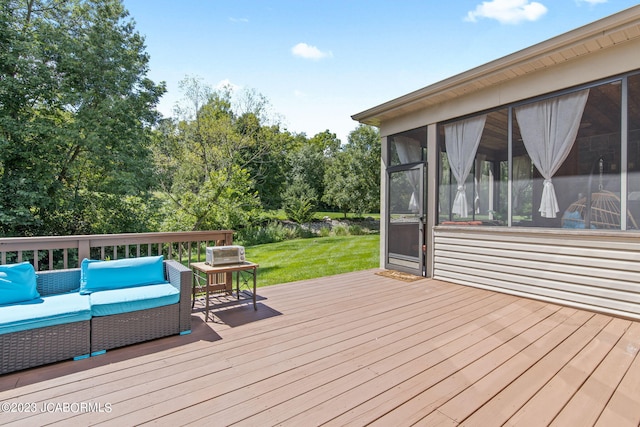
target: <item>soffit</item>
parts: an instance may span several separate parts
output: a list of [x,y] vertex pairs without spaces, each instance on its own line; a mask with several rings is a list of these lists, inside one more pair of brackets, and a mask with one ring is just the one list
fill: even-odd
[[379,127],[382,122],[432,106],[536,72],[550,68],[585,55],[589,55],[634,39],[640,39],[640,6],[635,6],[626,10],[572,31],[444,80],[352,116],[355,121]]

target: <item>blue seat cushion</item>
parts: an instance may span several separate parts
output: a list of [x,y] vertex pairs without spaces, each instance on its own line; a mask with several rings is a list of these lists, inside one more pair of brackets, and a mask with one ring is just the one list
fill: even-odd
[[30,329],[38,328],[81,321],[91,320],[91,310],[89,297],[74,292],[71,293],[52,295],[34,299],[27,301],[4,306],[0,306],[0,334],[12,333]]
[[[566,211],[563,215],[563,228],[567,228],[584,229],[585,227],[585,222],[582,217],[581,213],[578,211],[568,212],[570,211]],[[592,229],[596,229],[595,225],[591,224],[590,227]]]
[[167,283],[164,276],[164,272],[163,255],[158,256],[151,256],[136,258],[129,258],[110,261],[104,261],[84,259],[81,264],[81,273],[80,294],[89,294],[96,291],[108,290],[162,283]]
[[91,311],[93,316],[105,316],[143,310],[178,303],[180,299],[180,292],[172,284],[159,284],[128,288],[99,291],[90,294]]
[[28,262],[14,264],[0,265],[0,305],[27,301],[40,297],[36,287],[36,281],[37,277],[34,267]]

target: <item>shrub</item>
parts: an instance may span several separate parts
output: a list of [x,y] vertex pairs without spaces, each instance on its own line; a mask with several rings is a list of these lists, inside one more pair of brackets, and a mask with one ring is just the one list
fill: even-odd
[[317,198],[314,190],[307,184],[303,182],[296,182],[286,189],[282,197],[283,201],[282,207],[288,219],[297,223],[300,224],[311,222],[316,212]]
[[363,235],[368,234],[365,229],[363,229],[360,225],[354,224],[353,225],[349,225],[348,230],[349,235]]
[[330,227],[322,227],[321,229],[320,227],[319,233],[318,233],[320,237],[327,237],[331,235],[331,231]]
[[338,225],[334,227],[332,231],[335,236],[345,236],[349,235],[349,230],[346,226],[342,225]]
[[236,241],[246,246],[250,246],[270,243],[274,243],[286,240],[288,235],[289,235],[291,231],[278,222],[272,222],[264,226],[251,226],[238,231]]
[[238,231],[236,238],[236,242],[245,246],[251,246],[263,244],[274,243],[300,238],[316,237],[312,231],[306,230],[296,224],[283,224],[277,221],[273,221],[264,226],[256,226],[248,227]]

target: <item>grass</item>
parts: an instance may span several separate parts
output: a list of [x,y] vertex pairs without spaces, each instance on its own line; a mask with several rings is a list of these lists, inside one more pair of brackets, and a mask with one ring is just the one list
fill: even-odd
[[260,265],[258,269],[257,283],[259,287],[344,273],[379,267],[379,234],[358,236],[337,236],[292,240],[276,243],[252,246],[246,248],[247,259]]

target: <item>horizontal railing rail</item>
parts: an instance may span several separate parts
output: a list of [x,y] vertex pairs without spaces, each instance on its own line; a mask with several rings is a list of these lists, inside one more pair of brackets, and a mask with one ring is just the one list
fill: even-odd
[[130,258],[151,255],[164,255],[166,259],[172,259],[189,264],[193,260],[200,261],[205,259],[205,247],[217,245],[230,245],[233,241],[233,230],[215,230],[211,231],[136,233],[93,235],[22,237],[14,237],[0,238],[0,264],[28,261],[32,263],[36,271],[61,269],[78,267],[84,258],[101,259],[111,259]]

